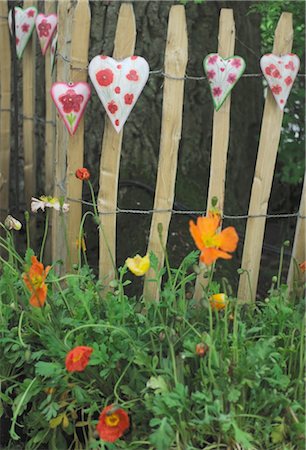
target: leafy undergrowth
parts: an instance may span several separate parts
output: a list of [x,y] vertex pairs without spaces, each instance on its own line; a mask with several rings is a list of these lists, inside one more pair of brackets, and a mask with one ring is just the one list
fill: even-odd
[[[168,269],[168,279],[160,289],[160,302],[147,302],[142,298],[128,298],[123,291],[132,278],[126,266],[118,270],[118,277],[107,288],[94,277],[89,267],[85,265],[73,273],[58,277],[56,264],[38,280],[47,286],[47,299],[43,307],[34,307],[29,302],[30,294],[24,273],[33,265],[33,253],[29,248],[24,261],[11,246],[8,260],[1,259],[0,304],[1,334],[0,342],[1,414],[8,433],[2,433],[2,448],[34,450],[43,449],[61,450],[68,449],[151,449],[162,450],[237,449],[289,450],[304,448],[304,306],[302,301],[290,300],[286,286],[272,286],[265,300],[244,306],[231,296],[221,309],[208,302],[212,294],[221,292],[218,284],[212,281],[206,289],[203,301],[199,303],[186,297],[196,277],[193,268],[198,260],[198,251],[188,255],[178,269]],[[100,413],[108,405],[113,405],[114,418],[119,408],[128,414],[130,425],[123,435],[113,443],[102,441],[96,429]],[[65,362],[68,352],[81,346],[91,347],[92,352],[81,371],[68,371]],[[165,271],[159,271],[157,259],[151,254],[150,261],[156,277],[151,280],[160,280]]]

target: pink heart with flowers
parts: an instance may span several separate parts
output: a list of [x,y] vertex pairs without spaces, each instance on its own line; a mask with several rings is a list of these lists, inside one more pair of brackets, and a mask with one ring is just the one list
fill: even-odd
[[149,74],[149,66],[147,62],[144,58],[137,56],[132,56],[120,61],[107,56],[100,55],[93,58],[89,65],[89,75],[99,97],[116,131],[119,133],[127,119],[147,81]]
[[215,109],[218,111],[245,70],[245,61],[239,56],[234,56],[225,59],[215,52],[206,56],[203,62],[204,70],[208,80],[211,93]]
[[263,74],[267,81],[273,95],[280,109],[283,111],[299,69],[300,63],[299,57],[292,53],[290,53],[282,56],[278,56],[273,54],[267,54],[261,57],[260,64]]
[[52,84],[51,95],[53,100],[60,115],[61,116],[70,135],[74,135],[85,110],[87,104],[91,94],[91,89],[89,84],[85,82],[71,83],[56,82]]
[[35,23],[37,33],[41,48],[42,54],[45,55],[47,49],[57,28],[58,19],[56,14],[52,14],[46,15],[41,13],[37,15]]
[[[15,24],[16,46],[16,53],[18,58],[20,59],[27,44],[32,34],[33,30],[35,26],[35,21],[37,14],[37,10],[35,6],[24,9],[17,7],[14,8],[15,14]],[[12,24],[12,10],[9,11],[8,20],[9,28],[12,35],[13,35]]]

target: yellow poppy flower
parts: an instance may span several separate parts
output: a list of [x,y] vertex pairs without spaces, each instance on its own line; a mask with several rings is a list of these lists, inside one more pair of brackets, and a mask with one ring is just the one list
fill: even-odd
[[150,261],[149,256],[148,254],[143,257],[142,257],[138,254],[132,258],[127,258],[126,260],[126,264],[128,268],[134,275],[139,276],[143,276],[148,270],[150,266]]
[[218,293],[220,294],[214,294],[209,298],[211,308],[219,311],[220,310],[224,309],[227,306],[228,302],[227,296],[223,293]]

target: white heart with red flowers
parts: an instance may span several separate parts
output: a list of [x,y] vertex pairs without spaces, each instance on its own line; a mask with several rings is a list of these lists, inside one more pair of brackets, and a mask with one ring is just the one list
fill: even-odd
[[56,33],[52,41],[50,55],[51,75],[53,72],[53,71],[55,63],[57,47],[58,35],[58,33]]
[[215,110],[218,111],[245,70],[245,61],[239,56],[234,56],[225,59],[215,52],[206,56],[203,62],[204,70],[208,80]]
[[47,49],[52,39],[54,33],[57,27],[58,19],[56,14],[52,14],[46,15],[41,13],[37,15],[35,23],[36,29],[40,44],[41,48],[42,54],[45,55]]
[[[33,30],[35,26],[35,20],[37,15],[37,11],[36,7],[32,6],[25,9],[18,7],[14,7],[15,13],[15,24],[16,46],[16,53],[18,58],[20,59],[27,44],[32,34]],[[12,10],[10,10],[8,16],[8,22],[10,31],[13,36],[12,23]]]
[[149,75],[149,66],[147,62],[144,58],[137,56],[132,56],[120,61],[107,56],[100,55],[93,58],[89,65],[89,75],[100,99],[116,131],[120,132],[129,115],[146,83]]
[[260,64],[263,74],[267,81],[273,95],[280,109],[283,110],[298,72],[300,64],[299,57],[292,53],[281,56],[279,56],[272,54],[263,55],[260,61]]
[[72,136],[75,133],[91,94],[91,89],[89,84],[85,82],[69,83],[57,82],[52,84],[51,95],[58,111],[64,122],[67,129]]

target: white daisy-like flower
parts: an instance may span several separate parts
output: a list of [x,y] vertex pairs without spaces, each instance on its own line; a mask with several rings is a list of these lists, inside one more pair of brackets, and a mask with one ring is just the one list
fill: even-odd
[[69,211],[69,204],[60,202],[60,201],[57,197],[45,196],[40,196],[39,199],[32,197],[31,202],[31,211],[33,212],[37,212],[40,208],[43,212],[47,206],[47,208],[52,208],[58,211],[67,212]]

